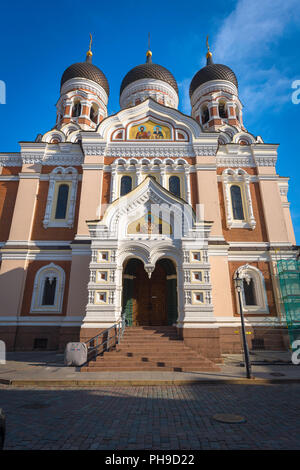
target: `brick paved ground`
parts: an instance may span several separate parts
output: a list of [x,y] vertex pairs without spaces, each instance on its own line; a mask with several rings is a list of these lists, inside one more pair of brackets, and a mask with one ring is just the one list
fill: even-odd
[[[44,389],[10,388],[0,385],[0,406],[4,409],[7,419],[7,435],[5,449],[175,449],[300,449],[300,403],[299,398],[300,384],[284,385],[252,386],[236,385],[202,386],[118,387],[104,387],[100,389]],[[233,413],[243,415],[248,421],[243,424],[224,424],[213,421],[212,416],[217,413]]]

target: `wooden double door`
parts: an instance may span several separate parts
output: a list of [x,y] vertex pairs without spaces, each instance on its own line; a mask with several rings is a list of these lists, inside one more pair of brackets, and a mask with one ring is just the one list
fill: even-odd
[[150,279],[145,271],[142,263],[137,264],[134,277],[131,282],[131,287],[129,287],[127,282],[127,290],[132,292],[130,294],[125,292],[125,305],[127,301],[127,317],[129,321],[128,323],[134,326],[151,325],[168,325],[167,304],[167,282],[166,273],[162,266],[158,264],[155,268]]

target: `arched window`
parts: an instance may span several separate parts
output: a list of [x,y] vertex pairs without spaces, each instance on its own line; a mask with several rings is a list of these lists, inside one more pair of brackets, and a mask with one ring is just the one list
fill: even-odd
[[59,185],[57,200],[55,215],[55,219],[65,219],[66,217],[67,206],[68,204],[69,186],[66,184]]
[[132,189],[132,179],[130,176],[126,175],[121,177],[121,183],[120,196],[122,196],[128,194]]
[[225,101],[220,101],[218,105],[219,113],[219,117],[222,118],[228,118],[228,114],[227,112],[226,105]]
[[51,278],[47,276],[44,282],[44,287],[42,301],[42,306],[46,305],[50,306],[54,305],[55,301],[56,285],[56,277]]
[[[240,266],[234,275],[234,279],[239,272],[239,277],[243,280],[242,297],[242,303],[243,311],[248,314],[255,313],[269,313],[266,289],[265,286],[265,281],[263,273],[259,269],[251,265],[247,264],[243,266]],[[238,296],[237,298],[237,306],[238,304]],[[268,276],[267,271],[266,274]]]
[[206,105],[202,107],[201,112],[201,118],[202,124],[204,124],[209,121],[209,111],[207,106]]
[[51,263],[48,265],[44,266],[37,271],[34,282],[33,292],[31,306],[31,313],[40,312],[44,312],[61,313],[63,300],[65,281],[65,271],[59,266]]
[[238,220],[244,220],[244,215],[242,198],[240,186],[236,185],[232,185],[230,189],[231,197],[232,209],[233,215],[233,219]]
[[252,306],[257,305],[255,291],[255,287],[254,283],[253,278],[249,278],[246,280],[245,278],[243,281],[244,294],[245,300],[245,304],[249,306]]
[[180,178],[177,176],[171,176],[169,179],[169,191],[174,195],[180,197]]
[[80,101],[75,101],[73,105],[72,112],[72,117],[79,117],[81,114],[81,105]]
[[97,124],[98,118],[98,113],[99,107],[94,104],[93,104],[90,109],[90,118],[93,122]]

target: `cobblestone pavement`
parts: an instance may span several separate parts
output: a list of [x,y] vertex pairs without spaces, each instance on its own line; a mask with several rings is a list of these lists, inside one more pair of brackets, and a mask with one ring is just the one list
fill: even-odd
[[[104,387],[97,389],[49,389],[10,388],[0,385],[0,405],[6,414],[7,424],[6,449],[103,449],[107,450],[130,449],[165,449],[169,450],[192,449],[300,449],[300,421],[299,417],[300,405],[299,399],[300,384],[282,385],[249,385],[200,385],[184,386]],[[232,413],[244,416],[248,422],[240,424],[225,424],[214,421],[212,416],[217,413]]]

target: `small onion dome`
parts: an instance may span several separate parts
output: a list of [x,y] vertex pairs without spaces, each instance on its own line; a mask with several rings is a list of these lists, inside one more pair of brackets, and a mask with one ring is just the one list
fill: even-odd
[[103,73],[99,68],[91,63],[91,56],[87,56],[87,62],[80,62],[73,64],[66,69],[63,74],[61,80],[61,88],[64,83],[71,79],[76,78],[85,78],[95,82],[103,88],[109,97],[109,85],[105,75]]
[[209,81],[216,80],[225,80],[230,82],[234,84],[238,89],[238,82],[235,74],[228,66],[220,64],[214,64],[211,52],[207,52],[207,65],[198,71],[193,78],[190,85],[189,93],[190,97],[191,97],[196,89],[201,85]]
[[137,66],[130,70],[124,78],[121,84],[120,91],[120,95],[127,86],[136,81],[142,79],[155,79],[160,80],[169,84],[175,90],[178,96],[178,88],[177,83],[174,77],[171,72],[164,67],[160,65],[152,63],[152,55],[151,51],[147,51],[147,59],[146,63]]

